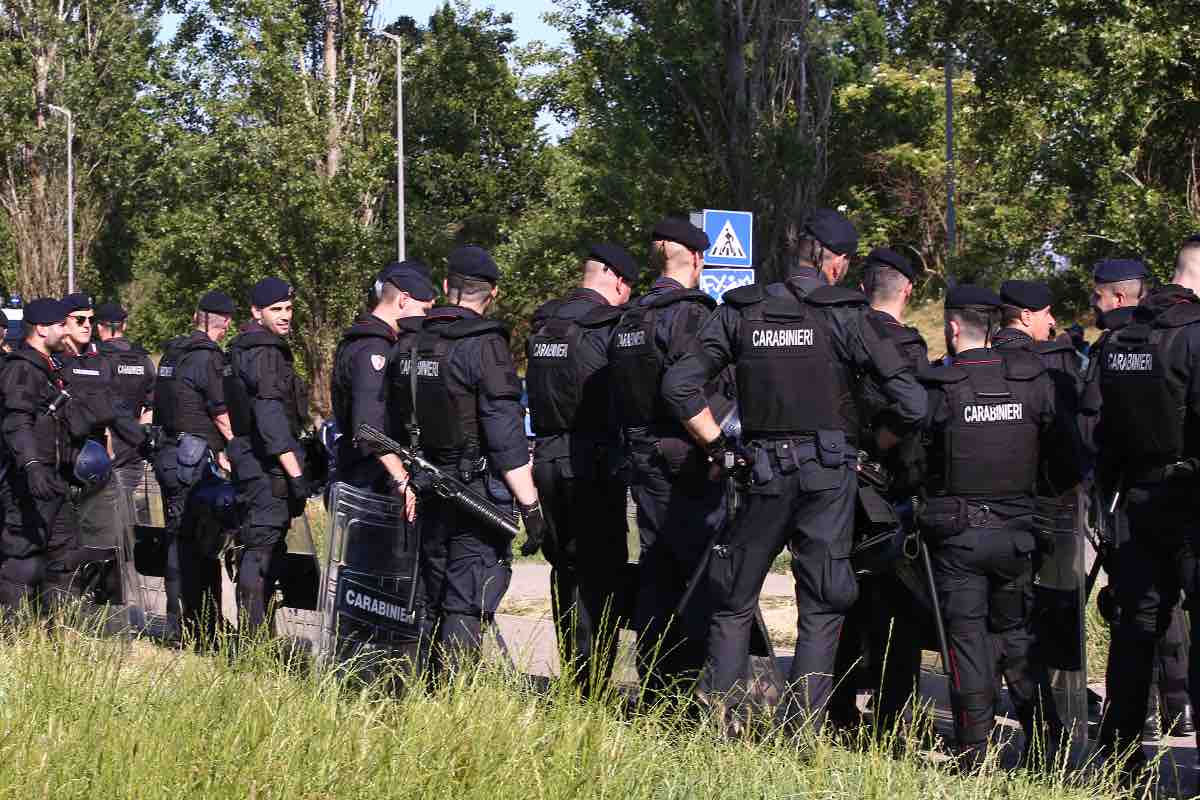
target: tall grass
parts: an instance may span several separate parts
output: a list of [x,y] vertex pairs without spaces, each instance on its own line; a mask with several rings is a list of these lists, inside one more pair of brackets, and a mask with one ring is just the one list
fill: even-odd
[[1076,784],[1065,772],[1043,778],[1023,771],[991,769],[979,777],[960,777],[914,753],[900,758],[861,743],[853,750],[822,741],[801,744],[779,733],[753,743],[720,741],[709,727],[663,709],[633,717],[615,700],[580,701],[565,683],[535,692],[526,678],[498,667],[483,667],[436,689],[417,688],[398,700],[315,671],[280,664],[272,648],[260,646],[209,658],[61,630],[52,635],[41,628],[25,628],[0,642],[0,796],[74,798],[472,798],[495,800],[542,798],[921,798],[1080,798],[1112,795],[1111,783]]

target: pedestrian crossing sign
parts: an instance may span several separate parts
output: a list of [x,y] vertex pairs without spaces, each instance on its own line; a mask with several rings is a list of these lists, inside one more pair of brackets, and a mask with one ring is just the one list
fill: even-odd
[[705,266],[718,266],[740,268],[753,268],[753,212],[704,209],[703,214],[703,226],[711,245],[704,255]]

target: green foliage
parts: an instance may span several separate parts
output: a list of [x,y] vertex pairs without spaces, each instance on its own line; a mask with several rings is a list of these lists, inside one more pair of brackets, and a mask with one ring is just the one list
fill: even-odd
[[17,635],[6,634],[0,654],[0,720],[5,758],[0,763],[0,790],[7,796],[176,798],[182,794],[212,798],[456,798],[490,800],[541,798],[716,798],[787,797],[932,799],[969,796],[1037,800],[1110,797],[1116,794],[1110,777],[1080,778],[1059,771],[1043,777],[991,767],[978,777],[961,778],[901,744],[901,757],[861,742],[853,751],[822,741],[801,743],[777,733],[755,743],[719,741],[706,726],[664,709],[630,718],[616,702],[582,702],[563,684],[537,694],[524,678],[495,668],[468,674],[435,691],[414,690],[398,701],[339,682],[331,674],[283,668],[267,647],[244,647],[237,658],[205,658],[110,640],[94,640],[66,630],[52,637],[33,627]]

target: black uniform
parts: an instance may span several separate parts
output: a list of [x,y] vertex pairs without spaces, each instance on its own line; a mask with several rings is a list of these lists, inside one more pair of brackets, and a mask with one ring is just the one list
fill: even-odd
[[1052,704],[1046,669],[1034,659],[1032,624],[1034,536],[1031,523],[1040,464],[1046,459],[1048,475],[1068,486],[1079,476],[1069,430],[1064,430],[1055,405],[1055,387],[1039,360],[1024,352],[975,349],[959,353],[950,364],[925,372],[930,388],[929,498],[921,522],[929,546],[949,641],[952,704],[960,748],[974,757],[982,757],[993,725],[997,666],[1002,671],[1021,722],[1031,742],[1036,728],[1044,747],[1047,734],[1057,737],[1062,728]]
[[414,424],[410,367],[413,346],[424,322],[424,317],[413,316],[399,319],[397,335],[389,357],[386,387],[387,434],[401,444],[410,444],[412,440],[411,429]]
[[[524,433],[520,383],[508,347],[508,330],[501,324],[460,306],[435,307],[427,316],[417,340],[417,382],[416,415],[420,429],[420,446],[427,459],[453,474],[503,508],[511,508],[514,501],[501,475],[529,463],[528,444]],[[482,623],[491,622],[511,579],[511,544],[506,535],[485,527],[443,500],[430,496],[423,498],[421,515],[423,560],[427,609],[443,657],[474,659],[482,643]]]
[[292,451],[304,470],[305,463],[298,439],[308,419],[308,388],[295,370],[292,351],[286,339],[254,323],[237,336],[229,345],[230,368],[226,374],[225,389],[234,437],[228,446],[243,521],[238,534],[239,554],[237,591],[240,613],[252,630],[267,622],[268,605],[275,592],[276,570],[287,550],[286,534],[292,518],[303,515],[308,498],[294,496],[278,456]]
[[[8,613],[17,610],[23,601],[32,602],[40,599],[52,608],[72,593],[73,573],[78,562],[78,527],[73,504],[68,500],[69,482],[76,454],[71,438],[87,434],[96,418],[87,411],[85,401],[59,403],[54,416],[48,410],[65,386],[58,363],[22,343],[5,356],[0,382],[4,405],[2,428],[8,459],[0,496],[6,518],[0,540],[0,604]],[[49,475],[53,491],[37,498],[32,492],[27,479],[32,469]]]
[[140,346],[123,337],[116,337],[98,344],[99,352],[115,364],[114,393],[133,429],[120,425],[114,427],[112,444],[114,452],[113,466],[123,490],[131,491],[142,477],[142,445],[144,440],[140,422],[143,411],[154,407],[154,390],[156,370],[147,352]]
[[155,474],[161,490],[165,507],[167,554],[164,580],[168,617],[188,624],[197,635],[210,636],[220,615],[220,567],[217,557],[226,533],[199,525],[201,516],[190,501],[193,489],[204,479],[210,460],[227,446],[213,419],[227,411],[223,378],[227,365],[225,353],[201,330],[165,342],[157,373],[153,423],[162,428],[161,444],[154,458]]
[[[919,681],[922,645],[928,639],[924,612],[917,608],[911,593],[892,575],[876,575],[859,579],[860,598],[847,617],[838,649],[835,673],[838,677],[829,709],[831,721],[845,727],[857,722],[856,691],[861,688],[875,690],[874,712],[876,729],[889,734],[910,703]],[[923,479],[923,452],[918,431],[907,434],[899,445],[884,453],[876,452],[875,438],[879,429],[902,430],[906,427],[896,419],[891,402],[874,381],[865,380],[861,390],[859,406],[863,428],[858,440],[859,447],[885,468],[894,481],[885,499],[896,507],[908,501],[919,487],[919,480]],[[886,312],[869,308],[865,316],[881,337],[891,341],[915,375],[929,366],[928,347],[917,328],[903,325]],[[848,673],[865,654],[865,685],[859,685]]]
[[612,411],[608,348],[613,328],[623,312],[591,289],[578,288],[562,299],[548,302],[535,313],[527,346],[528,365],[526,377],[532,426],[535,434],[534,475],[542,505],[556,532],[556,551],[547,554],[552,563],[551,584],[559,646],[565,658],[564,675],[572,674],[588,689],[597,688],[609,679],[615,658],[621,583],[628,560],[625,483],[618,475],[620,439]]
[[858,585],[849,561],[856,500],[855,441],[859,428],[855,397],[855,373],[869,370],[895,405],[898,422],[910,427],[925,415],[925,394],[895,348],[866,319],[866,298],[859,292],[828,286],[816,269],[803,268],[785,283],[745,287],[726,293],[723,305],[700,332],[697,344],[664,377],[663,393],[678,419],[689,419],[705,408],[701,385],[732,362],[735,366],[743,435],[753,467],[745,504],[710,561],[709,578],[716,609],[710,628],[704,691],[721,700],[742,678],[752,621],[761,587],[772,562],[786,544],[790,549],[799,610],[797,638],[790,679],[799,691],[798,702],[819,730],[831,691],[835,652],[844,616],[858,598]]
[[[1119,540],[1108,562],[1111,587],[1117,607],[1107,670],[1109,710],[1101,729],[1100,743],[1116,754],[1141,739],[1155,644],[1166,631],[1181,588],[1189,611],[1199,590],[1197,552],[1200,542],[1196,521],[1198,511],[1194,468],[1200,453],[1200,303],[1191,291],[1171,284],[1150,294],[1138,306],[1129,325],[1110,333],[1097,355],[1103,414],[1097,434],[1101,452],[1097,478],[1108,494],[1121,490],[1129,532]],[[1194,651],[1189,656],[1189,689],[1195,706],[1200,664]],[[1196,637],[1198,616],[1191,614],[1192,637]],[[1134,764],[1144,761],[1139,747],[1134,756]]]
[[387,367],[396,338],[391,328],[382,320],[372,315],[362,315],[344,333],[335,352],[331,390],[332,408],[339,429],[344,435],[339,438],[336,459],[338,466],[337,480],[376,493],[387,493],[390,477],[375,455],[355,444],[354,434],[360,424],[365,423],[380,431],[387,431]]
[[[92,429],[73,443],[79,448],[88,438],[104,448],[108,448],[110,432],[113,442],[118,439],[118,431],[135,440],[143,438],[140,425],[134,425],[127,415],[127,408],[115,391],[116,381],[116,363],[103,354],[91,342],[77,355],[62,354],[57,357],[62,363],[61,375],[66,388],[75,399],[85,399],[91,408],[101,411]],[[118,562],[116,549],[125,547],[125,535],[131,523],[129,506],[114,473],[107,481],[71,492],[80,530],[80,561],[85,562]],[[100,573],[102,582],[94,599],[105,602],[123,602],[120,570],[110,568]]]
[[[678,679],[695,680],[703,663],[704,645],[711,608],[705,592],[697,592],[680,619],[674,616],[688,584],[713,536],[724,526],[727,506],[723,486],[709,480],[706,459],[667,404],[662,383],[665,372],[693,346],[697,335],[716,303],[698,289],[686,289],[674,279],[659,277],[649,293],[629,305],[612,336],[609,353],[614,404],[632,467],[630,492],[636,505],[640,544],[638,591],[634,613],[639,674],[651,689],[661,689]],[[706,390],[720,396],[726,411],[731,405],[732,386],[706,381]],[[719,419],[723,410],[713,409]]]

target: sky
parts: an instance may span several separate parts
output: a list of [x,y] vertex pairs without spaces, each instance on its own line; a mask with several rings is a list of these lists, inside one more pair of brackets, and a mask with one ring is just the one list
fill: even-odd
[[[496,3],[485,0],[471,0],[471,6],[481,8],[490,6],[499,11],[509,11],[513,17],[513,28],[517,35],[517,44],[524,45],[537,39],[552,45],[563,43],[563,34],[542,21],[541,15],[554,9],[552,0],[512,0]],[[411,16],[421,25],[426,24],[433,11],[441,6],[445,0],[381,0],[377,19],[380,25],[386,24],[401,15]]]

